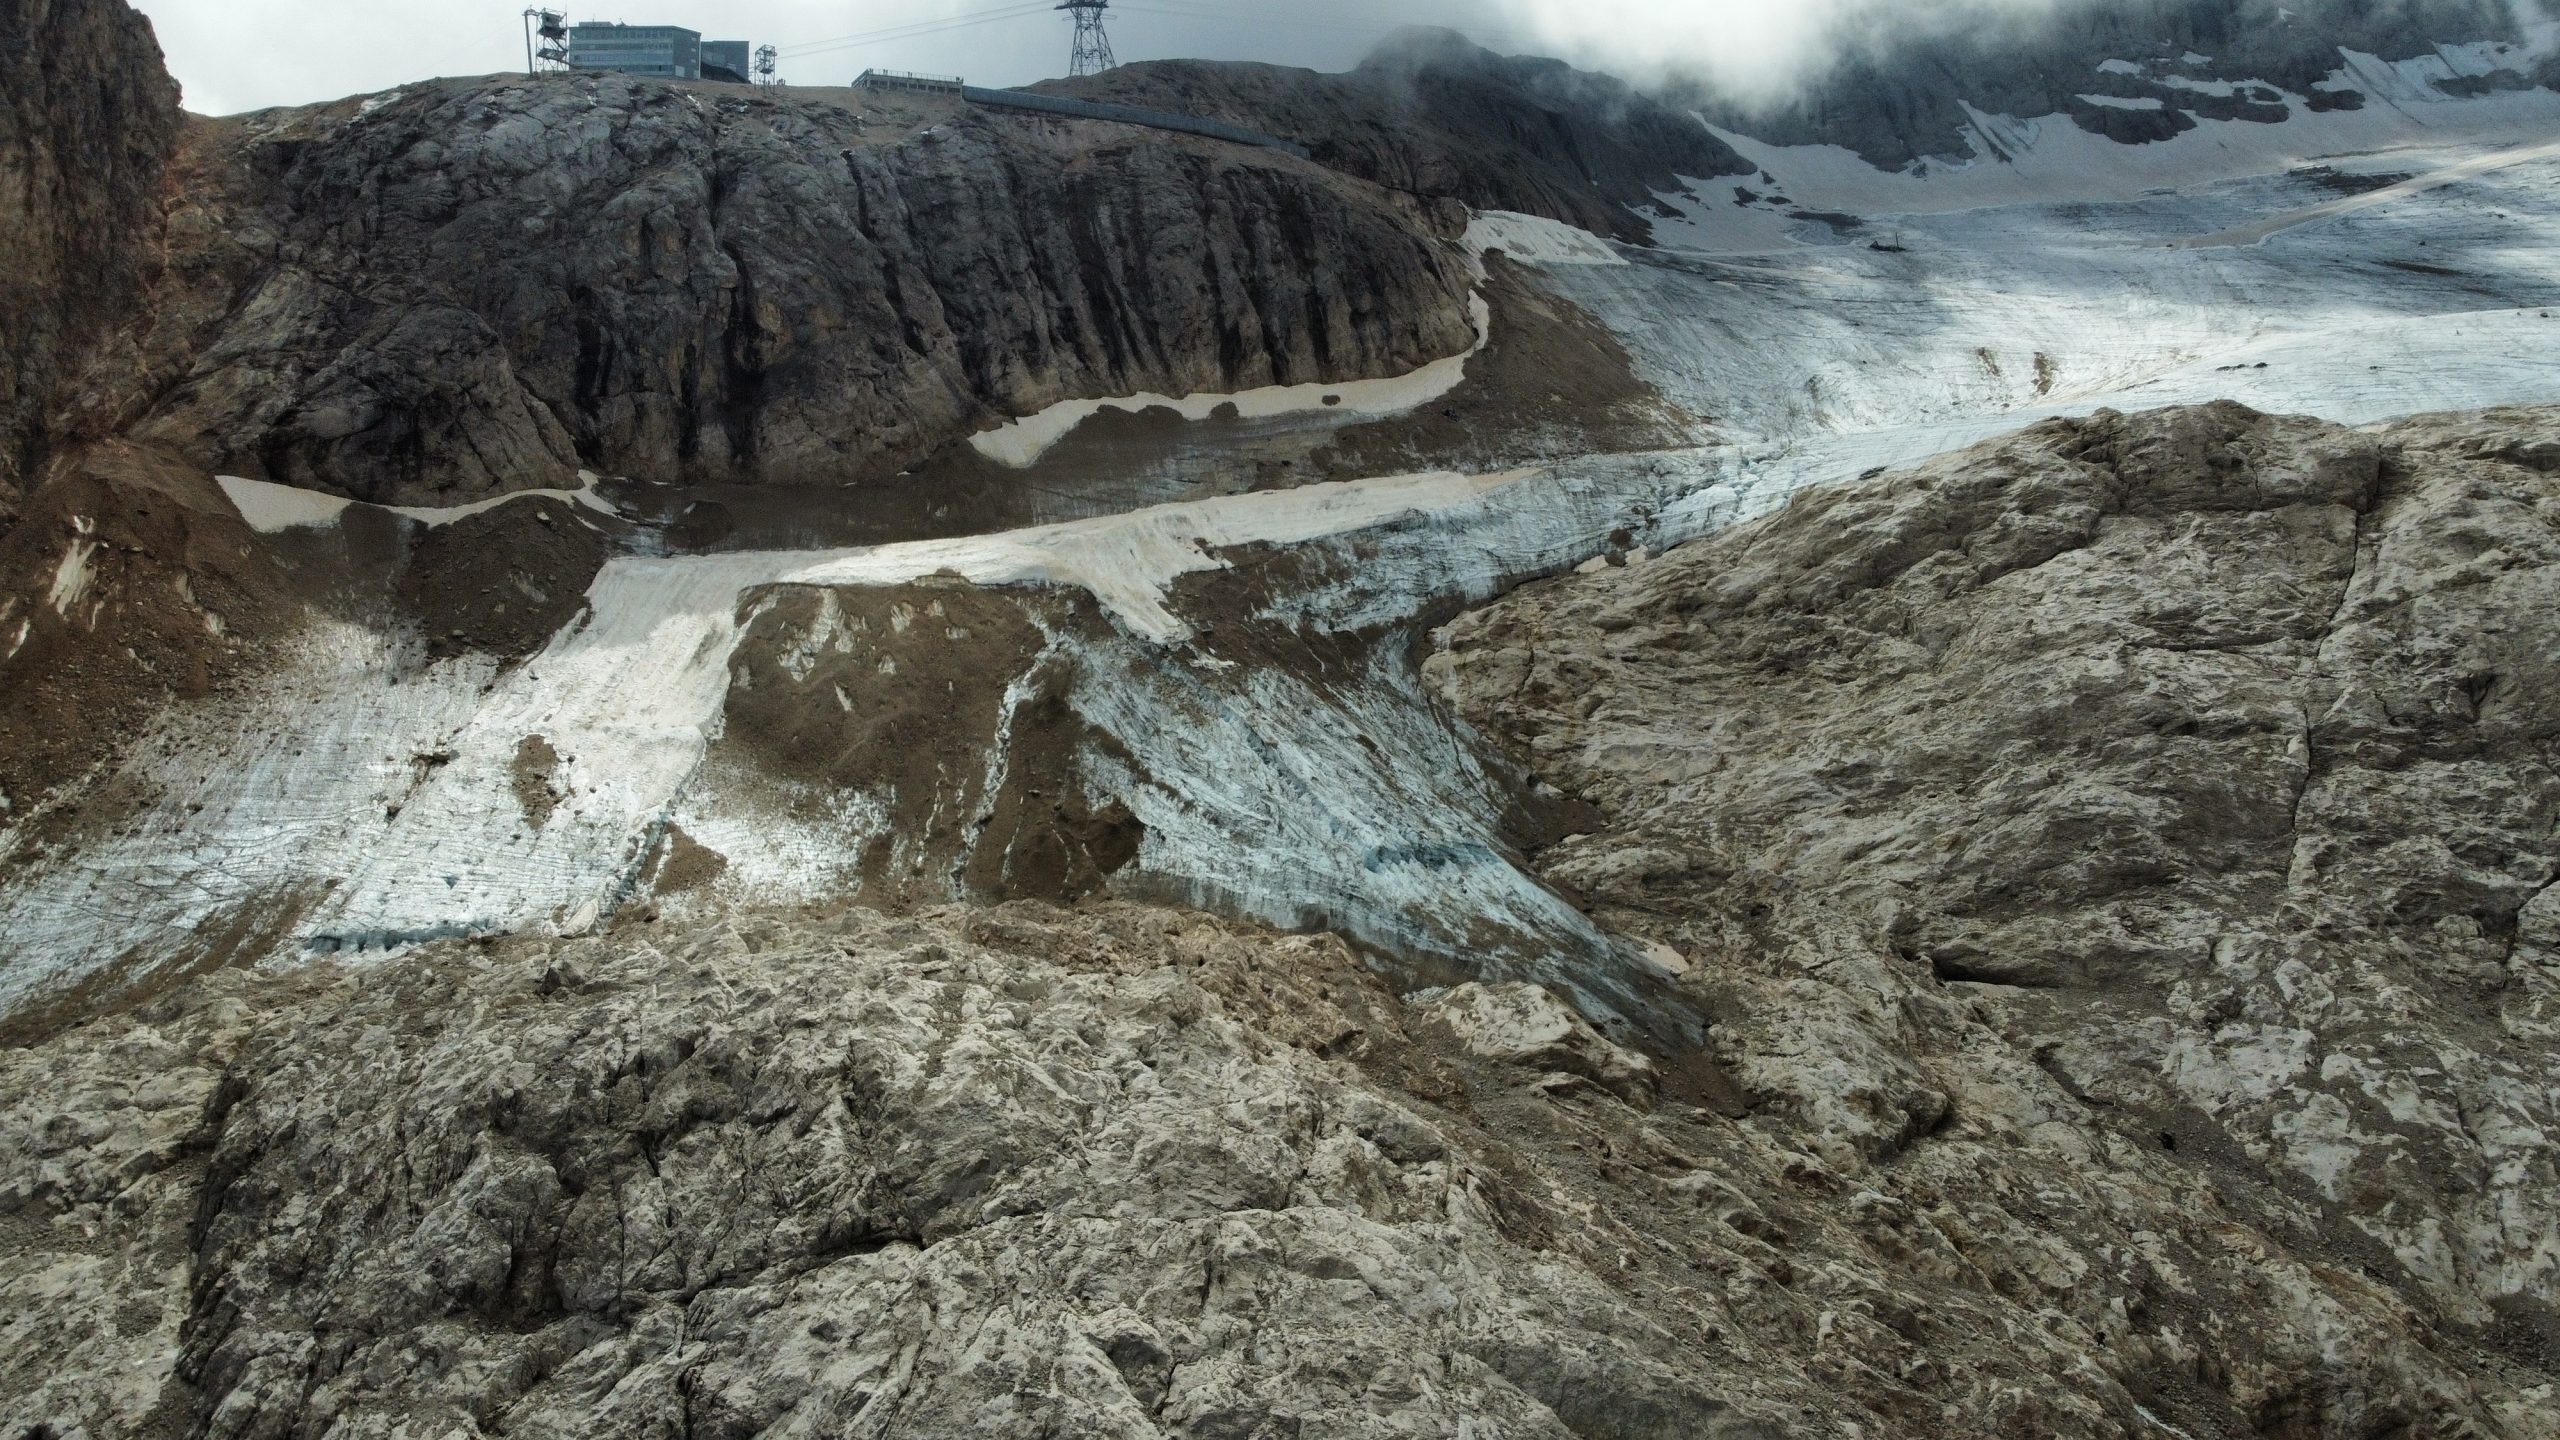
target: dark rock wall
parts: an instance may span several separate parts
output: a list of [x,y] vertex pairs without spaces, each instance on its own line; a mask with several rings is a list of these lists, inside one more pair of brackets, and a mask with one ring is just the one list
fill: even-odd
[[1752,167],[1685,111],[1643,95],[1611,77],[1577,71],[1559,61],[1493,55],[1446,32],[1419,30],[1396,36],[1356,70],[1339,76],[1261,65],[1176,61],[1130,64],[1100,76],[1034,87],[1079,97],[1201,114],[1269,131],[1306,145],[1318,161],[1393,189],[1462,201],[1470,206],[1544,215],[1622,239],[1645,240],[1650,230],[1635,210],[1653,205],[1655,193],[1682,189],[1681,179],[1749,173]]
[[559,482],[576,467],[673,480],[827,482],[894,473],[971,430],[1069,398],[1153,391],[1184,393],[1401,373],[1470,344],[1465,264],[1412,203],[1269,153],[1115,127],[1030,120],[957,108],[908,114],[839,96],[743,96],[620,77],[428,83],[384,102],[257,115],[203,139],[226,219],[190,301],[193,331],[160,337],[171,383],[141,433],[218,469],[379,499],[436,499]]
[[181,125],[177,88],[164,71],[150,24],[117,0],[0,0],[0,530],[14,522],[21,494],[53,445],[49,416],[97,346],[131,312],[157,262],[165,171]]

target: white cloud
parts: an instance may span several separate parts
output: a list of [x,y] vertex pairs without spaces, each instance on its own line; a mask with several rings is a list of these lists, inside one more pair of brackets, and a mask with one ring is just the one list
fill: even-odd
[[1534,48],[1639,80],[1675,73],[1702,76],[1739,99],[1769,99],[1790,91],[1847,49],[1913,28],[1998,24],[2050,11],[2055,0],[1489,0],[1504,25],[1539,42]]

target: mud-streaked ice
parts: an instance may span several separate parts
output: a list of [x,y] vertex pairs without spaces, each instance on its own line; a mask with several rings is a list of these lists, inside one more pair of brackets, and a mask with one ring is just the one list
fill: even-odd
[[[777,880],[809,879],[808,842],[710,805],[683,803],[720,725],[735,648],[765,587],[896,584],[948,572],[988,584],[1059,583],[1088,587],[1148,654],[1187,633],[1163,603],[1163,589],[1179,576],[1220,568],[1225,546],[1297,544],[1446,510],[1535,481],[1529,474],[1408,476],[1225,497],[1005,534],[840,551],[615,558],[595,578],[584,610],[535,657],[509,670],[478,656],[421,664],[394,639],[346,625],[317,625],[292,663],[262,689],[169,724],[128,762],[132,776],[166,798],[150,823],[64,858],[43,860],[0,895],[0,1007],[61,974],[78,975],[120,955],[184,952],[201,931],[263,909],[289,919],[292,948],[371,950],[443,936],[532,928],[576,929],[624,900],[661,828],[683,807],[689,831],[738,846],[730,859],[751,880],[763,854],[779,856]],[[560,758],[546,779],[560,794],[547,816],[530,813],[518,797],[518,752],[537,736]],[[856,826],[831,836],[848,856],[863,835]],[[1588,544],[1596,518],[1585,518],[1571,543]]]

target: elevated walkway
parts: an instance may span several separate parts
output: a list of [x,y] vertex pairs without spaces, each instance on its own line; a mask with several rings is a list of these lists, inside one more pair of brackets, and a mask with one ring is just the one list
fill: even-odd
[[959,96],[965,87],[961,77],[875,69],[867,69],[854,81],[857,88]]

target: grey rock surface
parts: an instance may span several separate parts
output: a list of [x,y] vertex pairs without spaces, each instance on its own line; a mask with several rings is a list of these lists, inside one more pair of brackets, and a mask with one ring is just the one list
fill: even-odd
[[[2227,1368],[2234,1434],[2474,1433],[2548,1434],[2560,1322],[2560,1176],[2553,1168],[2560,968],[2550,922],[2560,846],[2554,699],[2560,698],[2560,411],[2426,418],[2368,434],[2226,406],[2051,423],[1910,472],[1801,496],[1778,516],[1638,565],[1535,588],[1456,624],[1436,671],[1465,714],[1554,786],[1598,805],[1608,820],[1537,858],[1609,923],[1677,950],[1720,1023],[1718,1055],[1763,1109],[1808,1123],[1831,1164],[1892,1167],[1985,1119],[1990,1076],[2041,1071],[2098,1180],[2134,1158],[2211,1191],[2222,1213],[2317,1259],[2319,1304],[2353,1292],[2391,1308],[2473,1395],[2462,1404],[2358,1363],[2308,1366],[2256,1394]],[[2499,1388],[2543,1398],[2500,1414]]]
[[1444,30],[1414,29],[1395,33],[1355,70],[1338,75],[1257,64],[1169,61],[1132,64],[1095,76],[1034,87],[1087,98],[1202,114],[1267,130],[1305,144],[1318,161],[1400,192],[1456,199],[1473,208],[1539,214],[1635,242],[1650,238],[1642,213],[1687,179],[1747,174],[1754,168],[1680,105],[1665,103],[1616,79],[1534,56],[1498,56]]
[[181,285],[151,337],[151,397],[130,433],[211,469],[383,500],[448,500],[567,482],[579,467],[669,481],[834,483],[892,475],[972,431],[1070,397],[1233,390],[1401,373],[1470,346],[1466,262],[1426,206],[1275,153],[1122,126],[999,115],[928,97],[676,85],[623,76],[430,82],[377,98],[199,124],[191,135]]
[[17,518],[18,501],[54,447],[52,412],[68,399],[83,368],[132,311],[157,267],[164,176],[181,127],[177,88],[164,72],[150,25],[118,0],[0,0],[0,533]]
[[[1558,1250],[1513,1238],[1566,1228],[1544,1177],[1451,1148],[1469,1129],[1421,1096],[1456,1097],[1462,1073],[1406,1040],[1399,1005],[1336,941],[1249,935],[1196,916],[1115,908],[1078,913],[1014,909],[736,926],[485,953],[448,950],[389,967],[215,981],[51,1048],[4,1057],[0,1409],[16,1433],[398,1434],[1363,1435],[1769,1434],[1711,1391],[1672,1333],[1624,1308],[1613,1270],[1632,1233]],[[1612,1098],[1595,1118],[1622,1129],[1640,1116]]]

